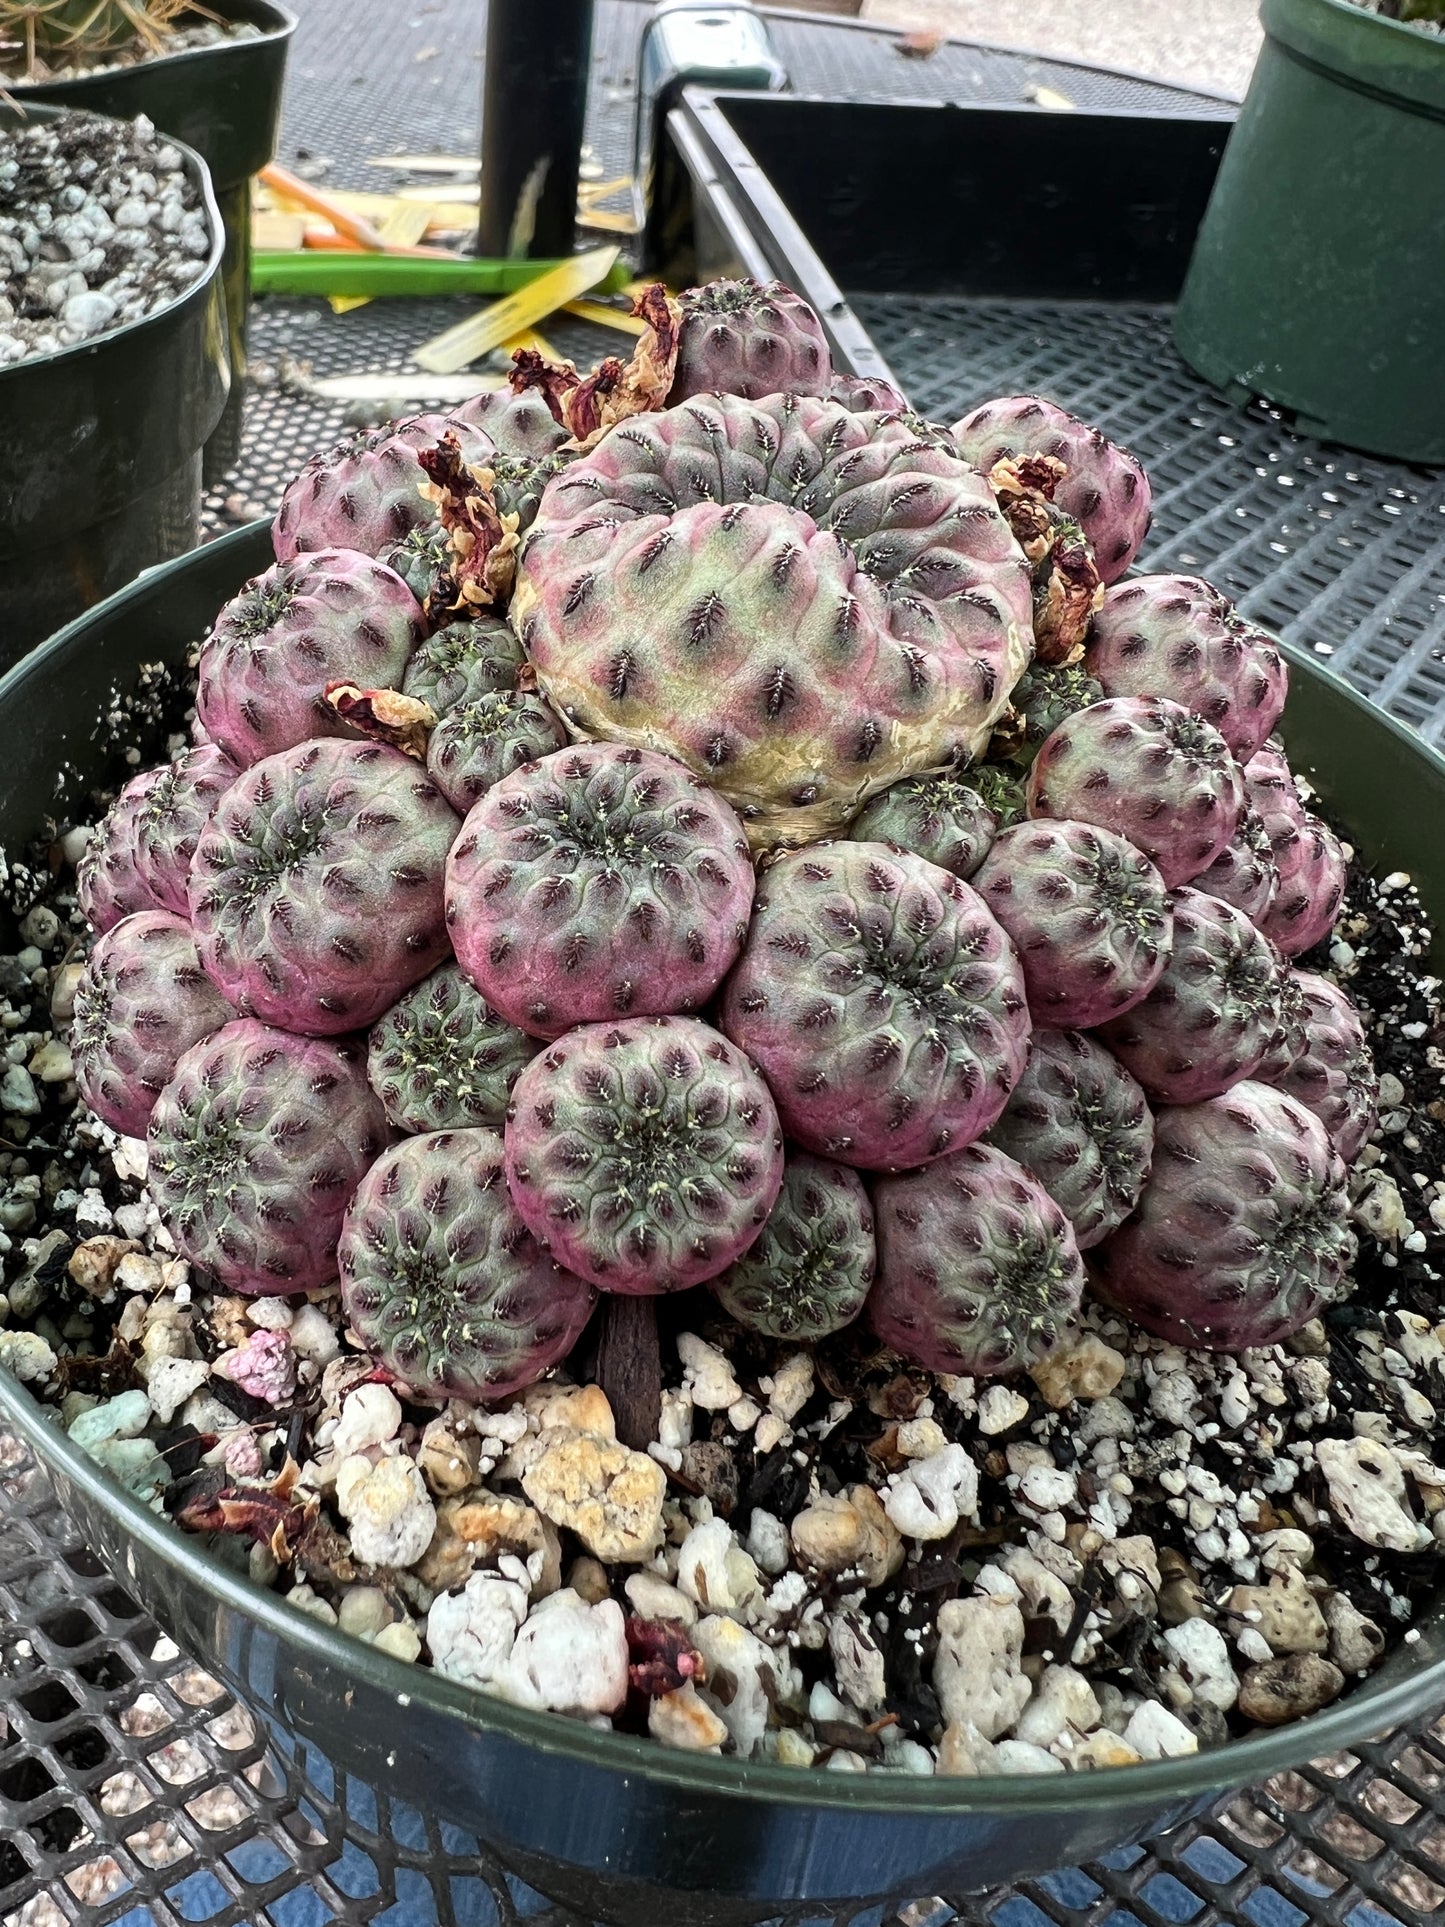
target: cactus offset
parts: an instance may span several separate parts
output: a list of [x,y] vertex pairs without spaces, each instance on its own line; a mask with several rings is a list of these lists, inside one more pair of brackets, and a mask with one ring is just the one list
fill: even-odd
[[879,1180],[873,1189],[878,1241],[878,1279],[869,1300],[869,1318],[879,1337],[906,1358],[932,1371],[988,1377],[1026,1369],[1055,1344],[1078,1308],[1084,1281],[1083,1263],[1068,1218],[1028,1170],[997,1149],[977,1143],[924,1169]]
[[946,771],[935,775],[907,778],[874,796],[850,825],[848,835],[854,841],[886,843],[919,856],[967,881],[980,864],[1000,829],[1023,814],[1022,785],[1002,771],[984,765],[962,772]]
[[242,1018],[228,1024],[184,1053],[157,1101],[149,1125],[149,1185],[163,1221],[181,1254],[210,1274],[224,1291],[280,1296],[324,1286],[334,1278],[336,1246],[349,1197],[389,1140],[386,1121],[354,1045],[294,1036]]
[[773,1100],[754,1066],[720,1034],[692,1017],[655,1017],[581,1026],[552,1044],[529,1064],[515,1085],[506,1130],[506,1179],[523,1221],[560,1264],[609,1292],[640,1297],[685,1289],[719,1274],[756,1239],[776,1200],[783,1170],[782,1140]]
[[430,733],[426,761],[429,774],[454,808],[464,816],[499,780],[556,752],[568,742],[567,733],[549,706],[539,696],[514,691],[487,694],[452,708]]
[[1023,1068],[1030,1026],[1021,973],[1010,941],[974,889],[932,863],[881,844],[841,842],[786,854],[763,876],[745,949],[726,986],[719,1010],[723,1029],[761,1066],[791,1140],[813,1153],[867,1169],[900,1169],[930,1161],[971,1142],[995,1122]]
[[766,1337],[785,1342],[813,1343],[850,1325],[862,1311],[876,1272],[876,1246],[872,1211],[861,1179],[852,1168],[794,1151],[786,1158],[781,1191],[758,1238],[727,1271],[707,1282],[723,1307],[739,1324]]
[[369,1036],[367,1066],[369,1080],[382,1101],[390,1121],[398,1130],[416,1133],[502,1125],[512,1086],[538,1048],[538,1041],[497,1015],[454,962],[446,964],[402,995],[376,1023]]
[[1347,1165],[1354,1163],[1374,1127],[1378,1110],[1379,1082],[1358,1014],[1342,991],[1328,979],[1311,972],[1289,971],[1303,1005],[1299,1019],[1299,1048],[1284,1068],[1262,1067],[1258,1076],[1308,1108],[1325,1126],[1336,1152]]
[[1177,1345],[1234,1353],[1277,1344],[1348,1291],[1356,1243],[1349,1229],[1344,1167],[1319,1119],[1297,1101],[1257,1081],[1243,1081],[1218,1098],[1158,1113],[1153,1167],[1135,1215],[1094,1252],[1096,1292],[1146,1330]]
[[562,1270],[543,1252],[518,1215],[505,1183],[503,1138],[499,1130],[478,1128],[415,1135],[386,1151],[366,1173],[349,1204],[339,1242],[338,1261],[347,1320],[369,1351],[415,1396],[485,1402],[499,1400],[534,1382],[571,1350],[591,1314],[596,1296],[588,1284]]
[[780,393],[827,396],[833,379],[831,356],[821,324],[809,304],[779,282],[761,284],[748,280],[718,280],[687,290],[681,298],[682,315],[670,405],[694,396],[721,393],[752,400]]
[[492,693],[506,693],[516,689],[525,658],[514,630],[498,617],[485,616],[446,624],[417,646],[407,663],[401,685],[404,694],[427,703],[440,718],[460,705]]

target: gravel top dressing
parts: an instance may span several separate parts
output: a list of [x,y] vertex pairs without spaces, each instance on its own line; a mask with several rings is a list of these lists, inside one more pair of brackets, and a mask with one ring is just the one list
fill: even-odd
[[138,38],[126,46],[97,51],[79,48],[64,54],[57,51],[49,61],[39,50],[32,70],[23,72],[23,52],[7,64],[0,59],[0,72],[11,86],[23,87],[27,81],[40,84],[120,70],[179,53],[201,50],[231,42],[262,38],[262,29],[246,21],[198,20],[193,25],[170,28],[157,48]]
[[0,368],[73,347],[165,308],[202,274],[212,245],[199,188],[187,175],[179,149],[158,135],[144,116],[129,125],[69,109],[57,119],[0,129]]
[[973,1775],[1067,1772],[1184,1755],[1321,1710],[1417,1635],[1445,1547],[1445,1036],[1425,914],[1407,874],[1367,875],[1273,736],[1289,677],[1275,643],[1199,580],[1125,573],[1148,528],[1148,481],[1133,458],[1036,396],[1001,399],[950,431],[836,386],[797,298],[744,284],[677,301],[649,293],[636,357],[586,375],[521,357],[511,395],[370,433],[308,464],[277,518],[279,562],[229,602],[187,672],[148,670],[105,719],[111,788],[67,800],[46,841],[2,872],[19,947],[0,959],[0,1357],[125,1488],[304,1613],[496,1697],[693,1750],[843,1772]]

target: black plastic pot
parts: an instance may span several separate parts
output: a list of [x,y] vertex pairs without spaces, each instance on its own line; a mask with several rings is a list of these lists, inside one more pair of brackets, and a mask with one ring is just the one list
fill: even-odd
[[287,54],[297,19],[273,0],[207,0],[207,10],[229,21],[255,24],[263,36],[164,55],[132,66],[29,86],[11,86],[17,97],[79,107],[127,120],[144,113],[158,128],[195,149],[209,167],[225,234],[224,279],[233,382],[224,413],[205,446],[204,481],[209,487],[235,463],[240,449],[245,386],[247,320],[250,290],[251,177],[274,158]]
[[[1445,1613],[1438,1611],[1368,1685],[1317,1717],[1190,1758],[1089,1774],[981,1780],[858,1778],[666,1752],[654,1744],[511,1708],[330,1630],[245,1581],[110,1482],[19,1386],[0,1372],[0,1412],[41,1458],[89,1542],[178,1642],[264,1717],[318,1748],[340,1767],[410,1806],[423,1805],[484,1840],[533,1887],[593,1918],[640,1927],[748,1927],[804,1900],[832,1906],[884,1895],[958,1894],[1092,1856],[1180,1821],[1221,1794],[1413,1719],[1445,1698]],[[269,530],[258,523],[153,574],[90,613],[0,682],[0,739],[10,745],[0,797],[0,842],[18,850],[56,813],[57,770],[72,763],[81,788],[105,776],[98,726],[116,687],[129,688],[143,663],[179,663],[221,602],[270,559]],[[1350,829],[1365,861],[1411,871],[1437,924],[1445,922],[1444,759],[1309,659],[1290,649],[1294,685],[1286,733],[1292,757]]]
[[[0,669],[8,668],[64,624],[152,565],[178,555],[198,540],[203,446],[220,420],[231,382],[221,275],[224,239],[205,164],[184,146],[186,169],[201,191],[212,236],[211,252],[197,280],[159,312],[71,348],[0,368]],[[15,125],[19,116],[54,119],[61,110],[32,103],[17,111],[0,104],[0,125]]]

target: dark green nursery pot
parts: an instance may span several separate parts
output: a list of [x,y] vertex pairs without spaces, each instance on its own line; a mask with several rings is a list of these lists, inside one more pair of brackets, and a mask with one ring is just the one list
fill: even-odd
[[1445,458],[1445,40],[1339,0],[1261,0],[1266,39],[1214,187],[1175,319],[1175,341],[1186,360],[1215,385],[1245,400],[1258,395],[1294,413],[1303,433],[1420,464]]

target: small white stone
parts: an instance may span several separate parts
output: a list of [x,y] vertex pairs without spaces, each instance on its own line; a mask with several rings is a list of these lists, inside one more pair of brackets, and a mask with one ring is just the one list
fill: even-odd
[[395,1614],[385,1592],[379,1587],[368,1585],[351,1585],[343,1593],[338,1610],[338,1622],[342,1631],[364,1639],[372,1638],[394,1620]]
[[693,1427],[693,1400],[685,1389],[663,1391],[658,1443],[666,1449],[680,1451],[692,1441]]
[[581,1715],[614,1712],[620,1707],[627,1693],[628,1655],[623,1611],[616,1601],[609,1598],[594,1606],[566,1587],[541,1600],[523,1624],[495,1681],[497,1695],[521,1706]]
[[979,1396],[977,1425],[980,1432],[987,1436],[995,1436],[1022,1422],[1027,1416],[1030,1408],[1028,1400],[1007,1386],[996,1384],[990,1386]]
[[949,1441],[938,1422],[931,1418],[913,1418],[897,1426],[896,1450],[904,1458],[917,1461],[929,1460],[947,1449]]
[[331,1442],[338,1457],[344,1457],[386,1443],[396,1435],[402,1421],[402,1410],[399,1402],[389,1388],[381,1384],[369,1383],[360,1386],[348,1394],[343,1402],[340,1418]]
[[774,1515],[756,1506],[751,1513],[746,1549],[761,1571],[773,1577],[786,1572],[791,1560],[791,1544],[787,1526]]
[[1195,1753],[1198,1749],[1197,1736],[1156,1699],[1145,1699],[1131,1714],[1121,1737],[1145,1760],[1180,1757]]
[[245,1317],[254,1328],[269,1330],[290,1330],[294,1322],[295,1313],[292,1307],[286,1300],[276,1297],[260,1296],[246,1300]]
[[834,1614],[829,1631],[829,1646],[833,1658],[836,1678],[844,1696],[862,1713],[872,1716],[882,1708],[887,1688],[884,1655],[865,1618],[855,1610],[845,1609]]
[[1081,1735],[1093,1730],[1100,1723],[1101,1711],[1098,1700],[1088,1680],[1072,1666],[1053,1664],[1046,1667],[1015,1727],[1016,1739],[1046,1749],[1068,1731]]
[[704,1689],[704,1696],[730,1732],[738,1756],[746,1759],[761,1745],[768,1723],[772,1696],[786,1698],[793,1684],[791,1663],[784,1652],[772,1650],[739,1622],[723,1615],[709,1615],[698,1622],[692,1641],[703,1657],[710,1680],[726,1674],[734,1687],[727,1705]]
[[146,1389],[156,1416],[162,1425],[169,1425],[176,1412],[210,1377],[210,1367],[207,1361],[177,1357],[160,1357],[150,1363],[145,1379]]
[[770,1411],[789,1426],[813,1394],[815,1376],[812,1356],[807,1351],[790,1354],[774,1374],[768,1396]]
[[1030,1697],[1031,1687],[1020,1666],[1024,1628],[1023,1617],[1014,1602],[995,1597],[952,1599],[942,1605],[938,1618],[939,1642],[932,1679],[948,1723],[971,1722],[989,1741],[1012,1728]]
[[699,1616],[695,1602],[659,1574],[644,1569],[629,1575],[624,1584],[624,1590],[630,1603],[640,1618],[674,1620],[688,1627],[695,1625]]
[[1034,1465],[1025,1470],[1019,1482],[1019,1496],[1024,1503],[1041,1512],[1056,1511],[1072,1505],[1077,1497],[1077,1477],[1073,1471],[1050,1466]]
[[728,1408],[728,1424],[740,1435],[745,1434],[753,1428],[762,1416],[762,1409],[752,1398],[745,1395]]
[[1004,1739],[995,1744],[994,1757],[996,1769],[1002,1775],[1018,1775],[1040,1773],[1064,1773],[1066,1769],[1063,1763],[1038,1745],[1019,1739]]
[[972,1459],[960,1444],[946,1444],[929,1458],[914,1461],[885,1489],[884,1510],[902,1535],[927,1542],[945,1538],[954,1531],[960,1518],[973,1515],[978,1497],[978,1473]]
[[724,1519],[712,1518],[692,1527],[678,1554],[678,1588],[705,1610],[748,1617],[761,1598],[762,1586],[757,1564],[738,1546],[735,1535]]
[[728,1737],[728,1730],[724,1722],[702,1698],[689,1679],[680,1689],[651,1698],[648,1709],[648,1729],[653,1738],[676,1749],[717,1754]]
[[383,1627],[371,1641],[375,1648],[407,1663],[414,1663],[420,1656],[422,1641],[416,1627],[408,1621],[398,1621]]
[[1195,1616],[1164,1630],[1163,1637],[1172,1657],[1175,1670],[1195,1698],[1226,1712],[1238,1698],[1238,1680],[1230,1660],[1227,1643],[1217,1627],[1203,1617]]
[[724,1355],[695,1334],[685,1331],[677,1336],[678,1353],[684,1367],[686,1387],[695,1406],[708,1411],[725,1411],[741,1397],[741,1390]]
[[1013,1547],[997,1559],[996,1566],[1017,1588],[1029,1617],[1048,1614],[1061,1635],[1067,1632],[1074,1615],[1074,1598],[1064,1580],[1041,1561],[1033,1551],[1024,1547]]
[[436,1512],[418,1467],[406,1456],[383,1457],[366,1475],[349,1485],[344,1499],[338,1477],[338,1504],[348,1522],[353,1553],[364,1565],[409,1567],[423,1556],[436,1528]]
[[473,1572],[460,1593],[440,1595],[431,1606],[426,1623],[426,1637],[434,1668],[446,1677],[481,1688],[493,1688],[511,1652],[518,1630],[527,1615],[527,1593],[518,1585],[492,1572]]
[[1315,1455],[1327,1482],[1331,1508],[1353,1535],[1367,1544],[1408,1553],[1428,1544],[1428,1535],[1406,1508],[1404,1477],[1399,1462],[1386,1444],[1369,1438],[1340,1439],[1329,1438],[1318,1441]]

